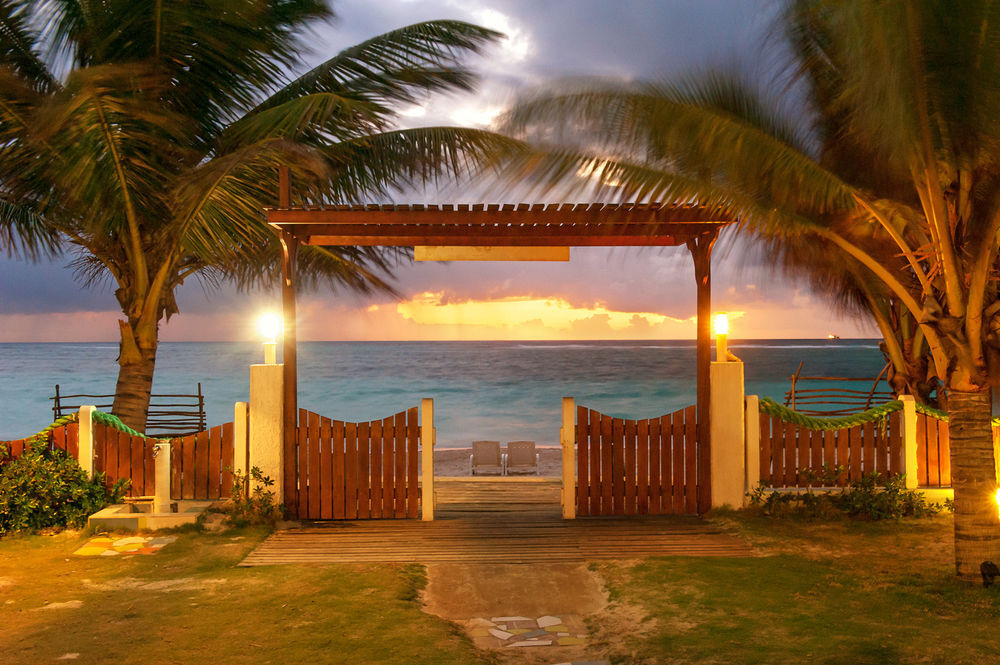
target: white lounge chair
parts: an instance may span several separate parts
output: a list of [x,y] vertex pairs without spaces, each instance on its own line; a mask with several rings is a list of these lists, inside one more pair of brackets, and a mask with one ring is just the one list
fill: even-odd
[[470,470],[472,475],[504,475],[505,471],[504,464],[504,459],[501,454],[499,441],[474,441],[472,444],[472,453],[470,456]]
[[512,441],[507,444],[506,461],[506,470],[507,474],[533,474],[538,475],[539,471],[539,453],[536,452],[535,441]]

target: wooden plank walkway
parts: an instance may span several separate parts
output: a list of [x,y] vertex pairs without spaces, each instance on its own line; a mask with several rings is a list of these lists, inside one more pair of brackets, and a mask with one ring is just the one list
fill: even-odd
[[559,504],[560,482],[534,479],[519,481],[449,480],[437,479],[438,498],[435,521],[391,520],[319,522],[276,532],[247,556],[240,566],[254,566],[299,563],[409,563],[455,562],[492,564],[509,563],[574,562],[598,559],[622,559],[652,556],[750,556],[754,553],[745,541],[694,517],[661,516],[651,517],[562,519]]

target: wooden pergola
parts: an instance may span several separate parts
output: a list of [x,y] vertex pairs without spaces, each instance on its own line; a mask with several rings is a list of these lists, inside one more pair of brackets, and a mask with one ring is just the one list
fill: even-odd
[[297,250],[302,245],[339,246],[388,246],[426,248],[491,248],[601,246],[686,246],[694,259],[697,300],[697,410],[699,455],[699,506],[706,511],[710,505],[709,460],[709,370],[711,359],[711,251],[721,229],[735,220],[725,215],[697,205],[635,204],[397,205],[359,205],[314,207],[292,206],[288,170],[280,169],[279,206],[265,209],[267,222],[279,235],[282,251],[282,300],[285,328],[283,341],[285,445],[294,447],[297,413],[296,276]]

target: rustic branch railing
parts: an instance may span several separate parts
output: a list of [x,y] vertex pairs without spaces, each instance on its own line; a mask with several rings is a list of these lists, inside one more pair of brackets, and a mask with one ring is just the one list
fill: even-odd
[[[868,409],[878,404],[895,399],[895,395],[888,388],[880,390],[879,386],[888,368],[888,364],[876,378],[864,378],[809,376],[801,376],[802,363],[801,361],[795,374],[790,377],[791,387],[785,394],[784,405],[803,414],[829,416],[851,415]],[[834,385],[816,388],[803,388],[798,385],[805,381],[823,383],[837,382]],[[814,408],[822,406],[827,408]]]
[[[152,394],[147,412],[146,429],[147,436],[155,438],[167,438],[188,436],[207,429],[204,397],[200,381],[195,394]],[[61,394],[60,385],[56,383],[54,396],[50,398],[53,402],[52,408],[55,420],[71,413],[77,412],[82,404],[92,404],[99,410],[110,412],[115,394]]]

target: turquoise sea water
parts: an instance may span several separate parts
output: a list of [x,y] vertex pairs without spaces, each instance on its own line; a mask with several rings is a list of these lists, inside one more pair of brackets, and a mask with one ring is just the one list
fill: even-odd
[[[306,342],[299,345],[299,406],[333,418],[358,421],[379,418],[418,404],[421,397],[434,397],[438,446],[463,448],[475,439],[532,439],[542,444],[557,444],[562,396],[576,397],[577,402],[616,416],[639,418],[657,416],[695,403],[695,348],[691,341],[516,342]],[[58,382],[63,393],[112,393],[115,385],[117,345],[109,343],[46,344],[6,344],[0,345],[0,440],[30,435],[52,422],[51,397]],[[803,375],[875,377],[885,364],[875,340],[754,340],[730,342],[730,349],[744,361],[748,393],[781,397],[800,361],[805,361]],[[234,402],[248,399],[249,365],[262,360],[262,345],[250,343],[190,343],[162,343],[157,362],[154,393],[193,393],[199,381],[206,397],[209,425],[230,421]]]

